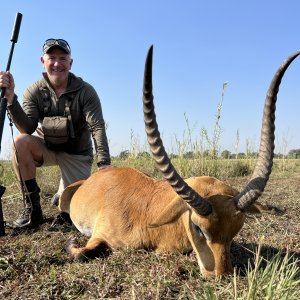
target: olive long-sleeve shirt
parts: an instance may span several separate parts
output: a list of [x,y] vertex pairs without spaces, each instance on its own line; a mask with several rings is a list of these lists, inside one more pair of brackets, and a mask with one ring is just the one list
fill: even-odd
[[[43,120],[47,116],[63,116],[65,111],[65,99],[71,100],[70,110],[75,136],[75,142],[71,152],[67,152],[74,154],[89,155],[93,155],[92,136],[95,148],[97,156],[97,162],[101,163],[110,164],[110,157],[108,144],[100,100],[94,88],[89,84],[70,72],[66,91],[58,98],[55,93],[49,81],[46,73],[43,73],[43,77],[27,88],[24,93],[22,107],[18,101],[16,94],[12,104],[8,105],[8,109],[16,126],[21,133],[32,134]],[[50,101],[50,106],[47,111],[43,101]],[[50,96],[45,100],[45,93]]]

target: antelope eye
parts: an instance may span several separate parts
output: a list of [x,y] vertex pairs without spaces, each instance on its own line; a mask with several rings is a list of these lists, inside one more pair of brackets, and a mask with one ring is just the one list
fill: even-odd
[[203,232],[200,227],[193,223],[192,223],[194,228],[199,235],[204,238],[205,238],[205,234],[204,236]]
[[207,241],[211,241],[212,239],[211,234],[209,232],[202,228],[202,229],[197,225],[193,223],[193,225],[195,229],[199,234],[200,236],[204,237]]

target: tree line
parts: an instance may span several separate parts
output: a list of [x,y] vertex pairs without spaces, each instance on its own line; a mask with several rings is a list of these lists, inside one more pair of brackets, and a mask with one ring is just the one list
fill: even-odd
[[[192,159],[201,157],[215,159],[219,158],[224,159],[233,159],[254,158],[258,158],[258,152],[244,153],[245,152],[233,153],[228,150],[224,150],[218,154],[217,151],[206,150],[201,153],[198,152],[188,151],[181,156],[187,159]],[[286,155],[279,153],[274,153],[274,158],[300,159],[300,149],[292,149]],[[129,150],[125,150],[120,152],[120,153],[116,158],[124,160],[130,157],[131,153]],[[137,158],[149,158],[151,157],[150,153],[146,151],[141,151],[134,156]],[[177,158],[180,156],[177,154],[171,153],[170,158]]]

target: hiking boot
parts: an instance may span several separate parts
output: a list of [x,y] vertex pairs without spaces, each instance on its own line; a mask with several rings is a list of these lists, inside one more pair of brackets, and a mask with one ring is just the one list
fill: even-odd
[[14,226],[18,228],[29,227],[34,228],[32,227],[36,227],[40,224],[43,223],[43,217],[42,210],[40,204],[40,194],[39,196],[40,189],[37,187],[34,192],[30,192],[26,195],[25,200],[25,207],[19,216],[14,222]]
[[19,228],[28,227],[35,228],[33,227],[38,227],[38,225],[43,223],[43,217],[41,207],[25,207],[23,211],[21,212],[19,216],[14,222],[14,226]]

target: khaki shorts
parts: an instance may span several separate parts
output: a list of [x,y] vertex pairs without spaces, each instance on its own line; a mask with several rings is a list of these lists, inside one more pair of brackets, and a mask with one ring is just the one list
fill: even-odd
[[43,163],[36,162],[36,167],[47,166],[53,166],[58,165],[61,173],[61,177],[59,186],[57,194],[58,192],[59,196],[67,186],[72,183],[81,180],[88,178],[91,174],[93,160],[92,156],[81,155],[71,154],[65,152],[57,151],[52,151],[47,148],[43,139],[37,136],[32,137],[36,138],[41,145],[43,150]]

